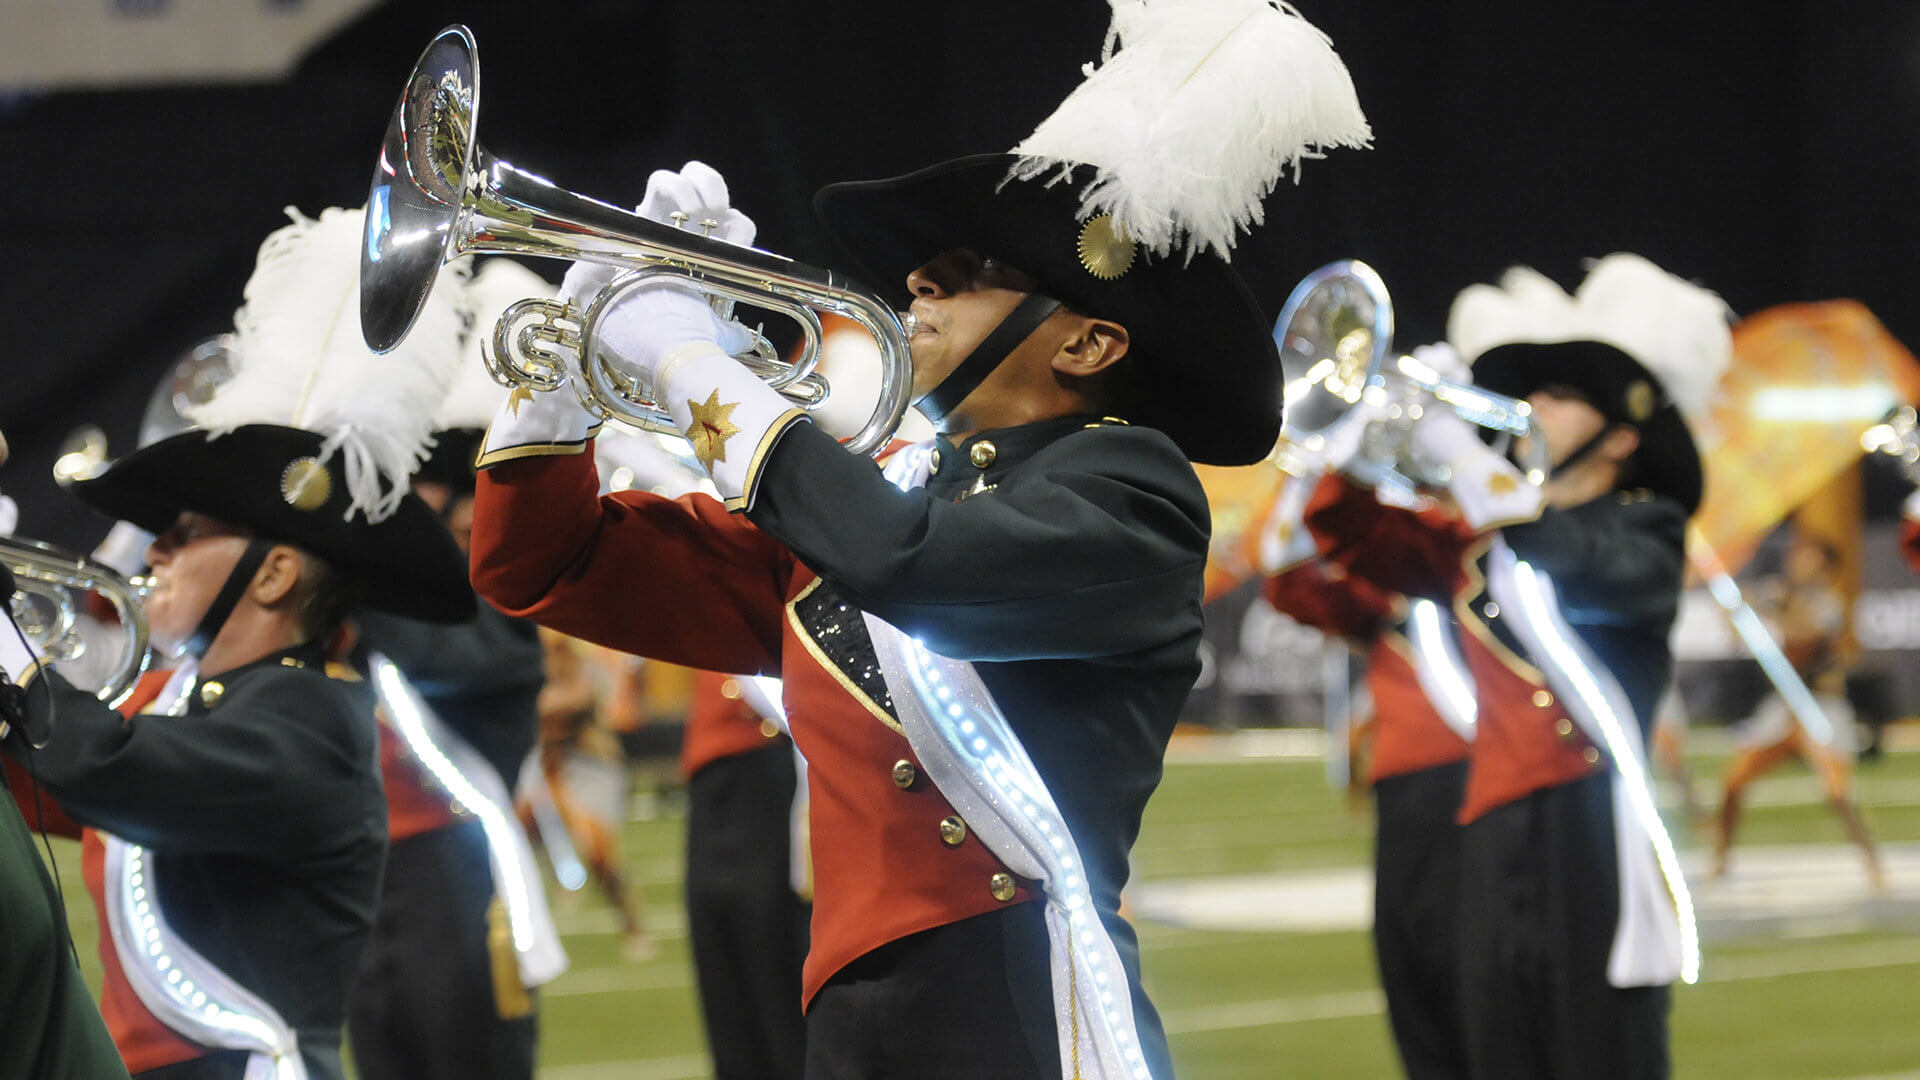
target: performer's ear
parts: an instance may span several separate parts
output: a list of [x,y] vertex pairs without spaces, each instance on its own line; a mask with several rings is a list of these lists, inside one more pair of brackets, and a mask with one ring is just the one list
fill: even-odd
[[1075,320],[1075,324],[1060,344],[1051,365],[1056,372],[1079,377],[1093,375],[1108,368],[1125,356],[1130,346],[1130,338],[1124,326],[1112,321],[1067,312],[1067,317]]

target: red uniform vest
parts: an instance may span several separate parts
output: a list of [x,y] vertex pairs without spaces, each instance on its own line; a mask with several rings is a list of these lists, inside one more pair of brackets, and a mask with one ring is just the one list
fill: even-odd
[[703,494],[673,499],[627,491],[600,500],[591,452],[572,456],[530,458],[496,465],[478,476],[472,550],[472,576],[481,593],[500,610],[614,649],[702,670],[781,674],[790,728],[807,761],[814,884],[811,948],[803,970],[803,1004],[845,964],[893,940],[1034,898],[1030,883],[1019,880],[995,896],[995,877],[1008,873],[927,779],[896,723],[861,693],[855,676],[836,667],[802,625],[794,607],[819,581],[785,546]]
[[1381,505],[1371,492],[1338,479],[1317,489],[1305,515],[1325,558],[1381,587],[1405,594],[1451,602],[1462,631],[1459,647],[1477,688],[1478,720],[1464,802],[1458,816],[1462,825],[1535,791],[1568,783],[1606,768],[1605,759],[1568,716],[1536,668],[1502,643],[1472,605],[1483,589],[1476,562],[1489,543],[1451,515],[1401,510]]

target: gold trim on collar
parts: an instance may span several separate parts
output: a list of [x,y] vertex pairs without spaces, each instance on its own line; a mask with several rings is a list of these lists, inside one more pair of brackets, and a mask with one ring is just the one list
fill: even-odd
[[832,675],[845,691],[888,728],[905,738],[903,726],[862,691],[842,670],[827,657],[798,618],[796,606],[822,584],[823,579],[817,578],[786,603],[787,618],[796,635],[817,663]]

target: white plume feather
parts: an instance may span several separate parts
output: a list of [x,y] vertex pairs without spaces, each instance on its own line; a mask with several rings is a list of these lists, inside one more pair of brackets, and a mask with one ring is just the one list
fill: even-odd
[[1659,379],[1665,392],[1691,424],[1705,420],[1722,376],[1731,363],[1733,352],[1729,307],[1716,293],[1666,272],[1640,255],[1618,252],[1596,261],[1574,295],[1585,336],[1611,344],[1630,354]]
[[474,315],[472,330],[464,342],[461,359],[452,373],[450,390],[434,418],[434,430],[488,427],[507,391],[489,375],[481,357],[482,342],[491,337],[502,310],[520,300],[535,297],[551,298],[557,295],[557,288],[523,265],[510,258],[493,258],[478,262],[467,288],[468,304]]
[[358,276],[364,212],[330,207],[313,220],[288,207],[291,224],[272,233],[263,244],[236,317],[231,376],[206,404],[190,410],[189,418],[216,436],[246,424],[261,423],[298,427],[324,435],[322,460],[340,453],[350,498],[347,515],[360,510],[370,521],[381,521],[400,507],[410,476],[424,460],[434,411],[445,398],[471,312],[465,297],[465,267],[445,267],[428,303],[405,342],[390,354],[377,355],[366,347],[359,326]]
[[1086,80],[1012,152],[1023,156],[1009,176],[1028,181],[1058,169],[1058,180],[1082,164],[1098,170],[1082,193],[1081,216],[1111,213],[1135,240],[1155,255],[1213,250],[1226,259],[1239,234],[1264,220],[1261,202],[1285,172],[1332,146],[1366,147],[1372,138],[1348,73],[1327,37],[1287,6],[1264,0],[1111,0],[1114,16],[1099,68],[1088,64]]
[[1447,340],[1469,362],[1495,346],[1521,342],[1548,342],[1569,340],[1578,335],[1575,302],[1559,285],[1531,268],[1516,265],[1503,274],[1499,285],[1475,284],[1459,292],[1448,315]]

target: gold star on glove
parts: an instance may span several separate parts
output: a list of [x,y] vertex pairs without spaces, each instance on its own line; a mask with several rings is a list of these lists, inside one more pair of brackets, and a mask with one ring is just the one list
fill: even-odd
[[1489,494],[1496,496],[1506,495],[1518,489],[1520,483],[1510,475],[1503,472],[1496,472],[1487,479],[1487,487]]
[[714,462],[726,462],[725,443],[742,430],[729,420],[739,403],[720,404],[716,387],[704,404],[688,399],[691,416],[687,436],[701,465],[711,472]]
[[521,405],[533,399],[532,391],[524,386],[516,386],[510,394],[507,403],[508,410],[511,416],[517,417],[518,412]]

